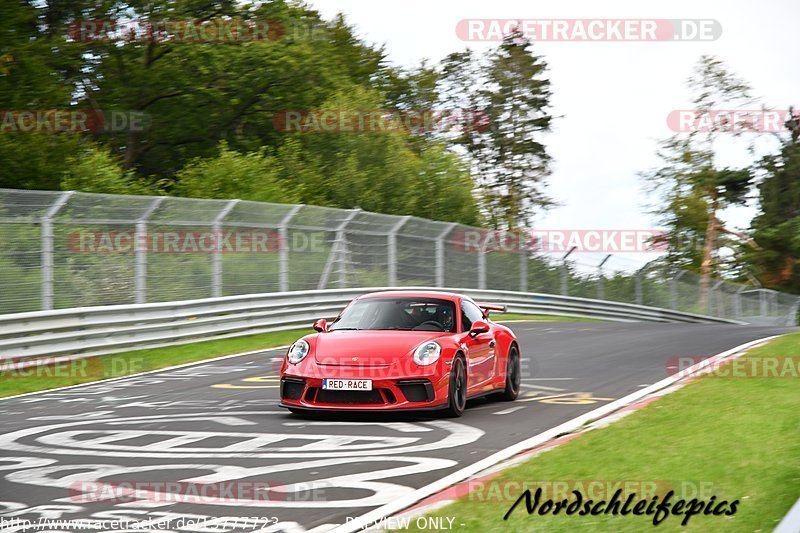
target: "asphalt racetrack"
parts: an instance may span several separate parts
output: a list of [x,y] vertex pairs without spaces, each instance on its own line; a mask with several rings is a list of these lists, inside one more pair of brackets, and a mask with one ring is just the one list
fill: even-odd
[[[521,322],[510,324],[521,341],[523,362],[523,396],[514,403],[474,400],[460,419],[439,419],[431,415],[330,416],[317,419],[299,418],[278,407],[278,380],[274,358],[283,356],[283,349],[240,356],[110,382],[0,400],[0,532],[35,531],[31,526],[43,519],[84,520],[82,531],[120,531],[114,520],[140,521],[135,531],[242,532],[260,530],[295,532],[324,531],[417,489],[504,448],[667,377],[678,357],[711,356],[749,341],[790,331],[786,328],[686,324]],[[78,531],[72,526],[49,525],[47,531]]]

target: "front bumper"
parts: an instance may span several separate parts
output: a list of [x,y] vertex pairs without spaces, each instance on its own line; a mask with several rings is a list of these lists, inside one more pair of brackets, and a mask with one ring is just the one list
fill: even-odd
[[[412,377],[372,379],[372,391],[322,390],[322,378],[285,375],[281,378],[280,393],[282,407],[298,409],[323,410],[370,411],[393,410],[421,410],[442,408],[447,404],[447,390],[437,392],[437,384],[427,378]],[[325,376],[329,378],[337,378],[343,376]]]

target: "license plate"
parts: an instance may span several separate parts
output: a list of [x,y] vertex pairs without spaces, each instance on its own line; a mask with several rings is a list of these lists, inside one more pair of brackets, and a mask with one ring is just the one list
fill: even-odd
[[322,379],[322,389],[327,390],[355,390],[372,391],[372,380],[334,379]]

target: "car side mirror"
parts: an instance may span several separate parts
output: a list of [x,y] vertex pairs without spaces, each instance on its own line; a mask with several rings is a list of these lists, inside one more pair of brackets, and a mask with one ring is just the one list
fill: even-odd
[[327,330],[327,323],[326,319],[319,319],[314,322],[312,326],[315,331],[319,332],[326,332]]
[[490,329],[488,324],[481,320],[476,320],[472,325],[468,334],[473,337],[483,333],[487,333]]

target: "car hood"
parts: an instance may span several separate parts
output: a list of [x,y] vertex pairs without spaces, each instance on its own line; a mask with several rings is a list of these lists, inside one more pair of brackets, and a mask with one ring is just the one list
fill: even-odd
[[418,346],[424,342],[444,336],[448,333],[424,331],[362,331],[335,331],[319,334],[316,340],[314,352],[315,361],[319,364],[330,365],[365,366],[386,366],[408,355]]

